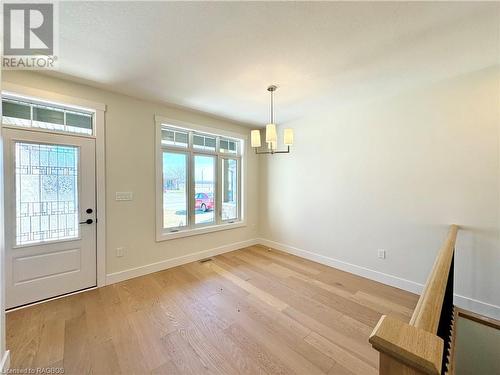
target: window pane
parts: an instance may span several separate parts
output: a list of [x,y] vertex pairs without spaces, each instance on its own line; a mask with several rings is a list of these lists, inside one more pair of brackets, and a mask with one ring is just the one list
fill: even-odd
[[169,142],[173,143],[175,138],[174,135],[174,131],[169,130],[165,129],[162,129],[162,141]]
[[2,105],[2,112],[4,116],[23,119],[31,119],[31,111],[30,106],[25,104],[8,101],[3,100]]
[[194,134],[193,137],[193,147],[197,149],[201,149],[206,150],[215,151],[215,147],[216,141],[215,143],[215,138],[196,134]]
[[175,228],[187,225],[187,201],[186,197],[187,187],[187,154],[164,152],[163,155],[163,228]]
[[230,140],[226,139],[221,139],[220,142],[220,152],[225,153],[236,153],[237,151],[237,141]]
[[188,140],[188,134],[186,133],[179,132],[175,132],[175,142],[179,144],[186,144],[187,146]]
[[186,132],[177,131],[172,129],[162,129],[162,144],[167,145],[172,145],[176,146],[187,147],[188,145],[188,133]]
[[78,163],[79,151],[78,147],[53,145],[22,143],[17,142],[15,146],[16,211],[16,245],[23,245],[56,240],[76,238],[79,236],[78,214]]
[[33,120],[36,121],[57,124],[64,125],[64,112],[58,110],[46,108],[37,107],[33,107]]
[[209,137],[205,138],[205,146],[210,148],[214,150],[215,150],[216,144],[216,139],[214,138],[207,138]]
[[194,155],[194,165],[195,199],[195,224],[202,224],[213,223],[215,218],[214,212],[215,206],[215,158],[211,156]]
[[66,112],[66,127],[67,131],[85,134],[92,135],[92,115],[88,114],[78,113]]
[[23,103],[7,100],[2,100],[2,113],[3,115],[2,120],[3,124],[8,125],[12,125],[26,127],[31,127],[31,107]]
[[222,220],[238,219],[238,204],[237,206],[238,198],[238,162],[234,159],[222,159]]

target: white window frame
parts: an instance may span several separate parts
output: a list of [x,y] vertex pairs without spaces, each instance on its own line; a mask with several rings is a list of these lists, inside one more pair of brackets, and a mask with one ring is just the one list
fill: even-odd
[[[213,127],[209,127],[168,118],[156,115],[155,119],[156,187],[156,241],[162,241],[247,226],[245,213],[246,201],[246,156],[245,149],[247,142],[247,136],[223,130]],[[188,154],[187,189],[187,203],[188,221],[186,226],[175,228],[163,228],[163,151]],[[205,155],[215,157],[216,170],[214,223],[202,224],[195,224],[194,201],[194,159],[194,155]],[[223,159],[236,159],[238,164],[238,219],[222,220],[222,188],[221,177],[222,169],[221,165]],[[177,128],[188,132],[188,147],[162,144],[162,127]],[[193,133],[199,133],[217,137],[215,151],[193,148]],[[233,139],[239,142],[240,148],[236,154],[222,153],[219,146],[219,137]]]

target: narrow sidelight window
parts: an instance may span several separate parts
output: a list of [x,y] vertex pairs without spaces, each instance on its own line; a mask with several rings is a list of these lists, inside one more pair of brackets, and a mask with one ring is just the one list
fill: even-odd
[[188,189],[187,168],[187,154],[174,152],[163,152],[163,228],[168,228],[175,230],[186,226],[188,222],[188,206],[187,193]]
[[221,170],[222,172],[222,220],[235,220],[238,216],[238,193],[239,195],[238,186],[238,159],[229,159],[223,158]]
[[215,190],[216,186],[215,175],[215,157],[206,155],[194,155],[194,192],[195,224],[211,224],[215,223],[215,217],[214,212],[216,208],[215,201]]

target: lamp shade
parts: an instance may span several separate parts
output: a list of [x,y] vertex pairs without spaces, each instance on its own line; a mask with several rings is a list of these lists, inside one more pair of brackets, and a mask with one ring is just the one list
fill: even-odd
[[288,146],[289,146],[293,145],[294,137],[293,129],[286,128],[285,130],[284,128],[284,144]]
[[252,130],[251,133],[251,147],[256,148],[261,147],[261,142],[260,131],[258,130]]
[[267,143],[272,142],[277,142],[277,138],[276,125],[272,123],[266,125],[266,141]]

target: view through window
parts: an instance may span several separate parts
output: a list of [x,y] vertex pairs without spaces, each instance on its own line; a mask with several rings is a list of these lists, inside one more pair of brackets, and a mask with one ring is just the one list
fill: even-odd
[[182,153],[163,152],[163,190],[164,212],[164,228],[168,228],[183,227],[187,225],[187,155]]
[[162,228],[167,232],[175,232],[187,229],[235,222],[241,219],[241,205],[240,201],[241,181],[241,153],[242,141],[213,134],[207,134],[196,131],[166,126],[162,126],[160,144],[162,159]]

